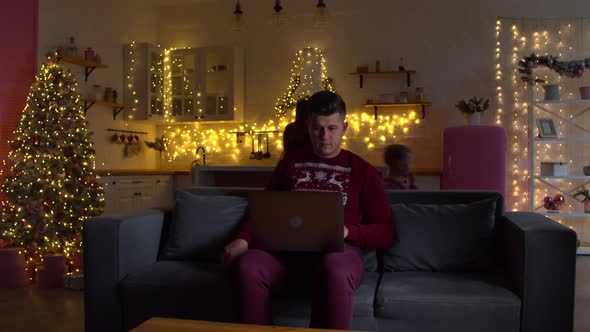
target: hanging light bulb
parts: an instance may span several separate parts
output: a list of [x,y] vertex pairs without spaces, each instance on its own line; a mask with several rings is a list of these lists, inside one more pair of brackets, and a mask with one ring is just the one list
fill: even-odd
[[275,0],[274,11],[272,22],[273,25],[280,26],[284,25],[286,23],[286,19],[285,14],[282,13],[283,6],[282,8],[280,0]]
[[234,31],[243,31],[245,28],[245,23],[243,17],[243,12],[240,5],[239,0],[237,0],[235,8],[233,13],[234,17],[233,28]]
[[316,11],[314,19],[314,26],[318,28],[321,28],[327,26],[328,22],[328,14],[327,7],[323,0],[318,0],[318,4],[316,6]]

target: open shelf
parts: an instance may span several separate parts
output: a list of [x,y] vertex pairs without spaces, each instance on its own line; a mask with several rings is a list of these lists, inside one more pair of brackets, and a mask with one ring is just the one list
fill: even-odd
[[94,105],[98,105],[106,107],[109,107],[113,109],[113,120],[116,120],[116,117],[123,109],[131,107],[130,106],[122,104],[115,103],[104,101],[88,99],[83,99],[79,100],[83,103],[84,114],[85,113]]
[[365,104],[364,107],[371,108],[375,109],[374,110],[374,115],[376,120],[377,118],[378,107],[395,108],[413,108],[420,107],[422,112],[422,114],[421,118],[425,118],[425,109],[427,106],[431,106],[433,104],[430,102],[421,102],[419,103],[377,103]]
[[85,69],[85,81],[87,81],[90,74],[94,69],[99,68],[107,68],[107,66],[103,64],[94,62],[95,61],[89,61],[78,57],[74,57],[65,55],[58,55],[56,60],[65,62],[84,67]]
[[544,212],[540,213],[547,217],[589,217],[590,219],[590,213],[577,213],[559,212]]
[[572,100],[574,99],[570,100],[538,100],[534,102],[537,104],[571,104],[586,103],[590,103],[590,100],[586,99]]
[[536,137],[532,139],[534,142],[538,142],[561,141],[590,141],[590,137],[574,137],[554,138],[542,138]]
[[590,243],[582,243],[582,245],[578,248],[577,253],[579,255],[590,255]]
[[547,176],[542,175],[538,176],[534,176],[535,179],[590,179],[590,176],[579,175],[563,176]]
[[409,88],[411,85],[411,75],[416,73],[416,71],[414,70],[404,70],[402,71],[390,71],[368,72],[357,72],[349,73],[350,75],[354,75],[359,76],[360,84],[360,88],[364,87],[363,86],[363,80],[364,76],[369,76],[384,77],[393,76],[406,75],[407,85]]

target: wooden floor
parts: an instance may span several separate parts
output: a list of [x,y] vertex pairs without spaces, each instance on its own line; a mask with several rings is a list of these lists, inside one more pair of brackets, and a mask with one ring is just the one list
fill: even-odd
[[[0,289],[0,331],[19,332],[36,332],[40,331],[57,332],[83,332],[83,292],[58,289],[53,290],[39,289],[30,287],[21,289]],[[590,256],[577,256],[575,321],[575,332],[590,332]]]
[[31,287],[26,288],[12,289],[0,289],[0,331],[21,332],[37,332],[41,331],[56,332],[79,332],[83,331],[83,292],[70,290],[58,289],[42,289]]

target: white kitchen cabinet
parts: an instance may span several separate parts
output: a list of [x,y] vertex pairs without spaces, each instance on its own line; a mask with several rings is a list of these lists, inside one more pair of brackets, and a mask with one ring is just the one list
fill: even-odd
[[169,208],[173,206],[174,202],[174,195],[173,180],[171,175],[143,175],[141,176],[107,176],[101,177],[101,181],[105,190],[105,209],[103,214],[123,213],[152,208]]
[[124,45],[123,56],[123,103],[132,106],[125,109],[124,114],[124,118],[130,120],[145,120],[164,121],[164,49],[148,43],[136,43]]
[[154,207],[167,208],[173,207],[175,202],[174,191],[174,181],[172,176],[166,175],[159,175],[154,177],[154,190],[153,205]]
[[[243,121],[244,107],[244,55],[243,48],[231,46],[192,48],[170,50],[167,66],[164,62],[164,50],[148,43],[127,44],[124,48],[124,84],[123,99],[125,104],[133,106],[135,110],[126,110],[125,119],[164,121],[166,110],[171,121],[176,122],[215,121]],[[169,96],[169,105],[165,105],[164,100]]]
[[115,177],[111,176],[100,176],[99,182],[102,184],[104,193],[105,204],[103,214],[111,214],[116,212],[116,200],[112,198],[116,195],[115,188],[112,184]]
[[200,49],[200,60],[202,68],[200,80],[204,86],[204,101],[203,120],[228,120],[243,121],[244,95],[244,66],[243,49],[236,47],[208,47]]
[[200,121],[219,121],[226,120],[243,121],[244,107],[244,60],[242,48],[231,46],[222,46],[218,47],[208,47],[172,50],[170,54],[170,71],[171,116],[174,122]]

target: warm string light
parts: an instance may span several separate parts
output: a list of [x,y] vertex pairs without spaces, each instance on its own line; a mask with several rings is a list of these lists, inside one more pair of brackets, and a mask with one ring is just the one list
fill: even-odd
[[[217,153],[228,156],[236,163],[249,155],[251,147],[247,144],[238,144],[235,132],[245,132],[257,139],[257,131],[274,131],[279,132],[269,134],[269,145],[279,151],[283,149],[282,132],[287,124],[295,120],[295,105],[298,100],[319,90],[334,91],[331,81],[327,74],[327,61],[321,49],[308,47],[296,52],[292,65],[289,86],[284,96],[279,98],[275,108],[278,118],[270,119],[263,123],[258,123],[234,125],[230,124],[222,125],[199,122],[188,124],[175,124],[176,118],[182,110],[174,106],[172,86],[173,72],[183,73],[184,65],[180,59],[173,57],[175,48],[165,49],[163,59],[163,100],[164,118],[169,124],[163,129],[166,148],[165,156],[168,162],[184,157],[201,158],[196,153],[197,146],[204,146],[209,153]],[[344,137],[343,146],[347,146],[347,136],[354,135],[362,140],[369,151],[380,145],[392,142],[408,134],[411,127],[422,123],[415,111],[410,108],[407,112],[393,115],[379,116],[376,120],[373,114],[365,112],[350,112],[346,119],[349,123],[349,135]],[[197,115],[203,115],[202,93],[195,86],[196,92],[195,102]],[[183,77],[183,84],[181,88],[186,95],[195,96]],[[157,69],[151,67],[152,74],[158,74]],[[319,82],[317,74],[319,70]]]
[[[294,108],[298,100],[310,95],[316,91],[323,90],[334,91],[331,80],[327,75],[327,71],[326,60],[321,49],[308,47],[298,51],[295,55],[295,59],[292,64],[290,81],[287,90],[282,97],[278,99],[275,105],[275,112],[278,117],[284,116],[290,109]],[[320,69],[319,82],[317,81],[318,75],[314,73],[318,68]]]
[[54,55],[49,55],[47,64],[43,64],[29,93],[22,117],[10,143],[11,151],[0,173],[5,179],[1,190],[7,197],[2,203],[2,218],[0,222],[0,237],[15,247],[24,247],[28,267],[43,263],[43,256],[48,253],[63,253],[69,259],[82,248],[81,230],[84,220],[100,214],[104,205],[103,191],[95,171],[94,150],[82,108],[79,103],[80,97],[76,89],[77,85],[72,75],[54,61]]
[[[512,49],[511,64],[512,62],[511,80],[513,87],[511,113],[512,114],[511,127],[514,138],[509,161],[513,161],[511,169],[512,201],[512,210],[520,210],[520,208],[527,200],[527,191],[523,190],[522,186],[528,179],[528,172],[519,165],[521,160],[526,160],[527,148],[521,146],[519,142],[522,141],[522,137],[526,137],[528,127],[525,120],[523,124],[521,119],[526,119],[526,115],[527,103],[521,103],[521,98],[517,88],[519,82],[519,74],[517,68],[517,64],[520,58],[521,50],[526,44],[526,38],[520,35],[517,25],[512,25],[511,29],[512,33]],[[522,159],[524,155],[525,159]]]
[[[242,125],[229,129],[207,129],[203,123],[196,123],[188,125],[176,126],[169,125],[166,129],[168,140],[168,162],[181,157],[189,157],[200,158],[196,153],[196,148],[203,145],[209,152],[230,156],[233,161],[237,163],[250,153],[250,144],[238,144],[236,138],[236,132],[245,132],[253,135],[257,141],[257,132],[274,131],[279,132],[269,134],[269,143],[275,150],[283,150],[282,139],[282,132],[287,124],[295,119],[295,113],[293,109],[289,117],[284,117],[277,121],[271,120],[262,124],[255,123]],[[343,147],[347,148],[347,142],[350,136],[360,137],[368,151],[384,144],[390,143],[408,134],[411,127],[422,123],[414,110],[404,113],[384,116],[380,115],[376,120],[371,112],[352,112],[346,116],[349,124],[348,134],[343,139]],[[249,143],[249,138],[244,141]]]
[[[509,160],[512,171],[509,175],[510,183],[508,190],[512,193],[513,200],[509,206],[514,210],[526,210],[531,206],[535,209],[542,208],[544,196],[553,197],[559,193],[567,197],[566,192],[576,188],[577,183],[568,179],[533,179],[533,175],[540,174],[540,163],[546,161],[564,161],[572,165],[579,164],[580,154],[574,152],[565,144],[558,142],[549,144],[540,142],[532,143],[528,138],[536,138],[536,127],[530,126],[529,117],[533,119],[540,116],[554,117],[559,138],[567,138],[573,128],[566,125],[575,116],[568,111],[571,106],[556,104],[544,105],[550,113],[537,108],[533,111],[534,104],[524,101],[529,99],[536,100],[543,99],[544,92],[541,86],[536,84],[528,85],[520,82],[518,73],[512,69],[513,98],[510,113],[505,112],[508,108],[504,99],[504,90],[510,82],[502,82],[507,71],[503,67],[501,47],[505,47],[502,43],[502,23],[507,23],[502,19],[498,19],[496,26],[496,60],[495,67],[497,86],[498,109],[496,124],[501,125],[507,121],[513,122],[507,133],[511,149]],[[517,60],[524,55],[530,54],[533,49],[536,54],[557,54],[560,58],[573,56],[574,47],[571,40],[572,25],[559,26],[553,34],[544,27],[530,33],[528,46],[526,37],[519,33],[519,27],[515,24],[511,28],[513,42],[519,40],[519,45],[513,45],[513,53],[505,61],[514,63],[515,55]],[[534,69],[535,77],[560,86],[561,100],[570,100],[577,99],[576,93],[567,85],[571,81],[565,81],[558,75],[542,68]],[[573,213],[581,207],[575,200],[566,198],[566,202],[562,205],[560,213]],[[523,167],[530,153],[534,155],[533,160],[527,167]],[[566,222],[557,214],[552,218],[561,223]],[[523,186],[534,189],[528,196]],[[568,221],[568,227],[573,229],[576,225]],[[567,151],[574,154],[568,159]],[[525,148],[524,141],[529,141]]]
[[495,67],[496,71],[496,78],[497,84],[496,88],[497,94],[497,103],[498,105],[496,117],[496,123],[498,126],[502,126],[503,106],[502,81],[502,69],[500,61],[501,51],[501,43],[500,39],[502,27],[501,24],[501,20],[498,19],[496,22],[495,35],[496,33],[496,63]]
[[[150,64],[151,88],[151,93],[150,108],[153,113],[160,115],[164,115],[163,109],[164,101],[163,103],[164,95],[164,55],[158,53],[154,64],[153,59],[148,59]],[[160,47],[158,44],[158,48]],[[150,57],[154,55],[152,54]]]
[[170,53],[175,49],[165,49],[164,54],[164,103],[163,102],[164,110],[164,117],[166,122],[172,122],[173,118],[171,112],[171,103],[172,99],[171,94],[172,81],[171,70]]
[[129,58],[131,63],[129,67],[129,73],[127,73],[127,80],[128,84],[127,87],[130,92],[131,97],[133,105],[131,107],[131,112],[128,116],[129,120],[134,120],[135,113],[138,107],[139,102],[135,88],[134,81],[136,74],[136,60],[135,56],[136,52],[136,45],[135,41],[132,41],[129,48]]
[[[551,154],[550,146],[543,146],[544,151],[539,151],[540,145],[535,146],[521,143],[527,140],[529,129],[528,117],[530,104],[523,101],[529,93],[528,89],[533,89],[534,95],[538,95],[540,87],[524,85],[524,96],[519,92],[522,84],[518,70],[518,62],[527,49],[527,38],[520,34],[517,24],[511,25],[512,38],[511,71],[512,95],[510,136],[511,145],[509,161],[510,165],[510,186],[512,193],[512,210],[525,210],[530,196],[523,186],[533,181],[532,176],[529,172],[527,167],[522,167],[523,161],[527,160],[531,146],[535,151],[534,175],[539,173],[540,155],[547,156]],[[496,71],[498,108],[496,118],[496,123],[501,126],[506,118],[504,110],[505,106],[503,91],[503,70],[501,62],[501,48],[502,22],[499,18],[496,24]],[[534,31],[531,35],[532,47],[536,53],[546,53],[552,38],[547,30],[543,31]],[[545,195],[544,191],[537,189],[531,198],[536,201],[539,195]],[[558,42],[562,44],[561,38]],[[548,79],[547,75],[543,79]]]

